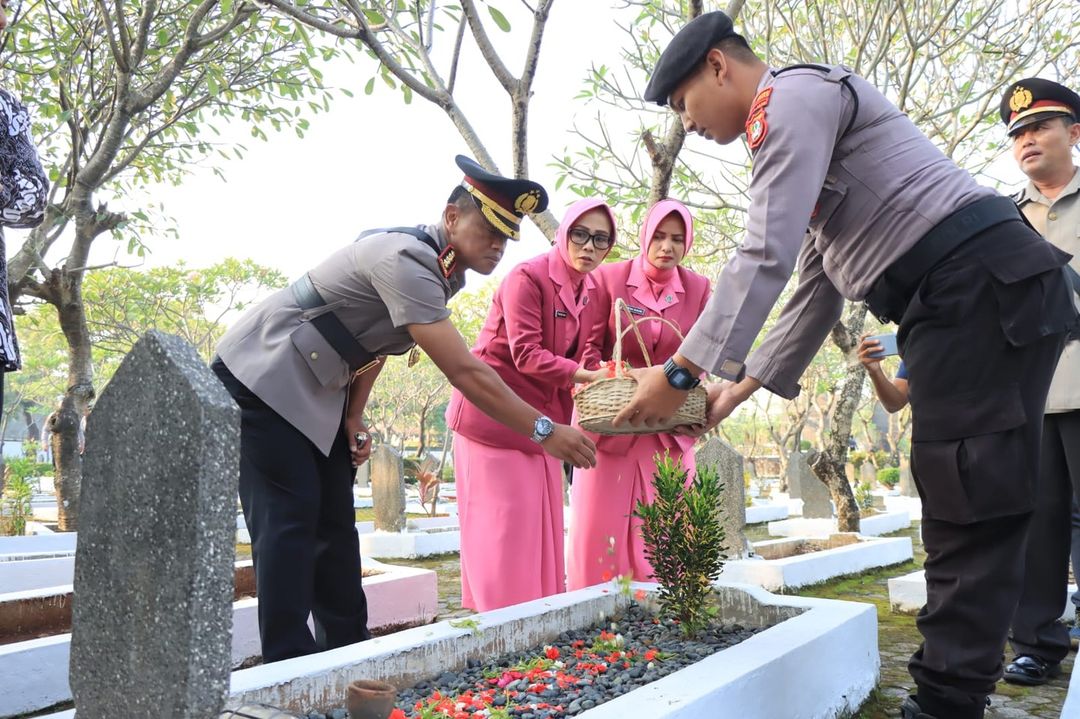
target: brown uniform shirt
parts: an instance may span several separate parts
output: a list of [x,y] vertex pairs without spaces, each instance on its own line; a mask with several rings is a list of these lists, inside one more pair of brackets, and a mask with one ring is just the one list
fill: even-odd
[[[1047,199],[1030,181],[1018,198],[1018,203],[1022,211],[1035,228],[1052,244],[1060,249],[1073,255],[1069,265],[1080,273],[1080,169],[1076,169],[1071,181],[1054,200]],[[1048,396],[1046,413],[1066,412],[1080,409],[1080,341],[1071,341],[1066,344],[1056,370]]]
[[[391,233],[372,235],[340,249],[308,273],[326,306],[304,311],[297,304],[290,288],[278,291],[241,318],[223,337],[217,349],[222,360],[240,382],[313,442],[327,456],[342,421],[350,379],[350,368],[308,320],[331,310],[366,350],[377,355],[405,354],[414,344],[407,325],[433,323],[449,318],[448,300],[464,286],[464,270],[444,278],[438,267],[436,254],[430,247],[408,234]],[[447,243],[441,223],[424,228],[442,249]]]
[[[953,163],[871,84],[842,67],[829,67],[827,73],[812,69],[768,70],[762,78],[758,91],[771,90],[754,131],[764,135],[754,150],[746,237],[719,277],[710,302],[680,348],[681,355],[711,372],[735,381],[747,373],[775,393],[790,399],[799,393],[799,379],[842,312],[844,298],[860,301],[883,271],[947,216],[979,199],[994,194]],[[800,272],[798,288],[759,348],[744,366],[744,360],[797,263]],[[857,94],[858,102],[843,82],[845,77]]]

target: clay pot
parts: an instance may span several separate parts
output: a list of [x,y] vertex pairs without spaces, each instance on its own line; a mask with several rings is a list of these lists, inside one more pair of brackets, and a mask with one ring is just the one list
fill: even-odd
[[358,680],[348,684],[346,705],[351,719],[387,719],[393,708],[397,693],[395,685],[375,680]]

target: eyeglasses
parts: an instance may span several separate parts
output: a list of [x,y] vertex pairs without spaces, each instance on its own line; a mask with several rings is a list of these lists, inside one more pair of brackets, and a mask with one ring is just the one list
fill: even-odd
[[569,238],[575,245],[584,246],[591,240],[594,246],[598,250],[604,250],[609,248],[613,243],[613,238],[606,233],[601,232],[590,234],[586,229],[579,227],[573,227],[569,233]]

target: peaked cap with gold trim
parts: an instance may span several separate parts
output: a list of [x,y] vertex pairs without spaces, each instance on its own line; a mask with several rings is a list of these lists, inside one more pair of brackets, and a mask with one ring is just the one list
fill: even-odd
[[1080,96],[1068,88],[1056,82],[1040,78],[1027,78],[1018,81],[1006,88],[1000,106],[1001,119],[1006,124],[1008,135],[1013,136],[1019,129],[1036,122],[1054,117],[1070,116],[1075,120],[1080,120]]
[[487,171],[472,159],[459,154],[455,159],[457,165],[466,174],[461,185],[472,197],[482,214],[495,229],[513,240],[520,240],[520,221],[523,216],[540,212],[547,208],[548,198],[546,190],[538,183],[528,180],[505,178]]

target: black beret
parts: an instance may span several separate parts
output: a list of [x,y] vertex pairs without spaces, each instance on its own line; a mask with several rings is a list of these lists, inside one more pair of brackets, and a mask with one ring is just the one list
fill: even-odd
[[733,22],[728,15],[720,11],[713,11],[701,15],[687,23],[673,38],[658,60],[644,93],[644,100],[663,106],[667,104],[670,96],[680,82],[696,69],[710,49],[723,39],[731,37],[742,37],[733,30]]
[[1003,94],[1000,106],[1000,116],[1010,136],[1023,127],[1048,118],[1063,116],[1070,116],[1075,120],[1080,119],[1080,96],[1068,88],[1056,82],[1040,78],[1027,78],[1018,81],[1009,86]]
[[520,239],[520,219],[525,215],[544,211],[549,203],[545,188],[538,183],[524,179],[506,178],[487,171],[475,161],[459,154],[454,160],[465,175],[461,185],[471,196],[483,215],[495,229],[514,240]]

